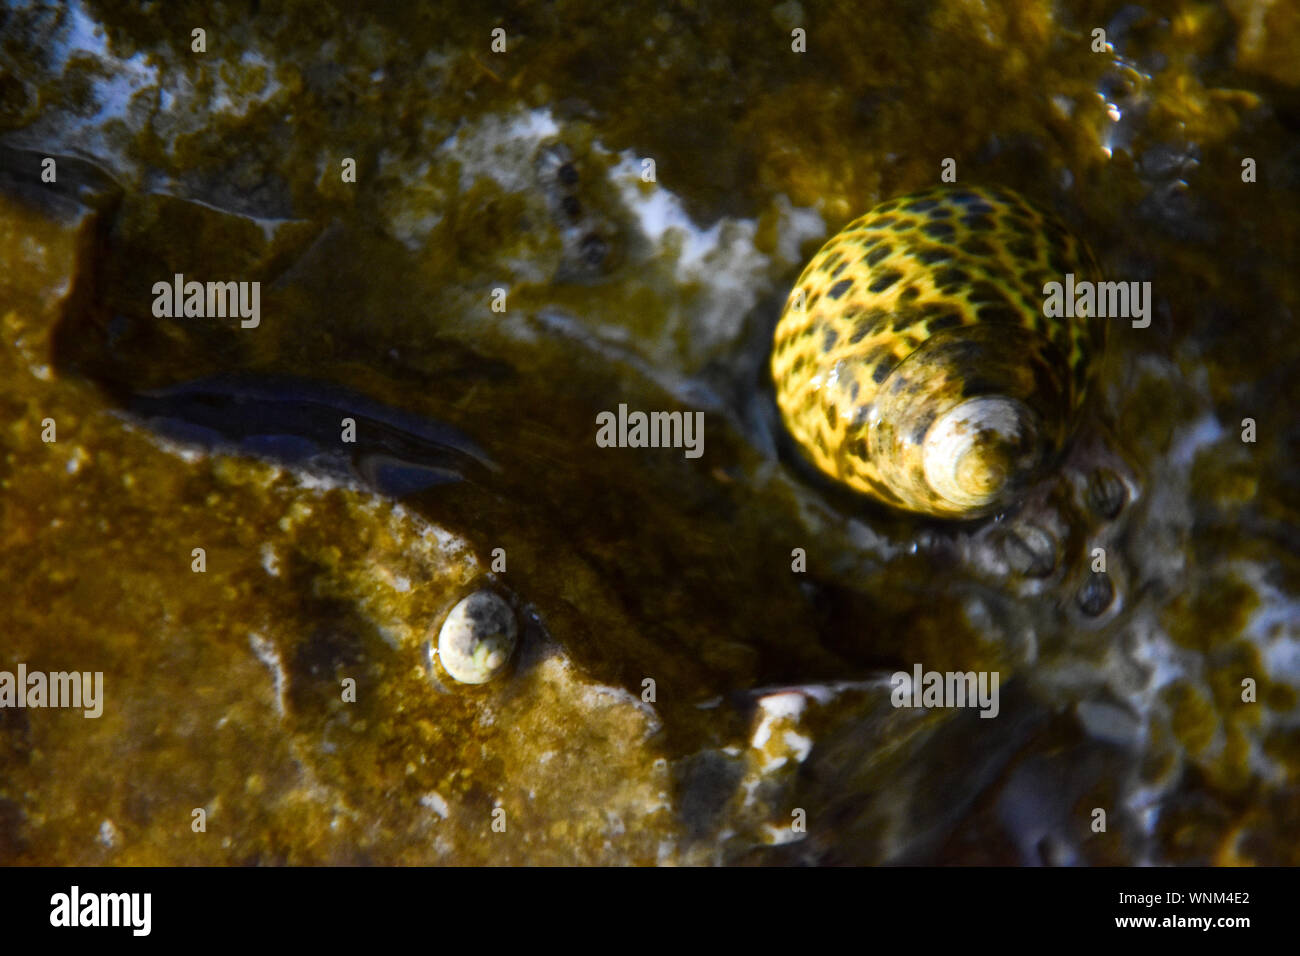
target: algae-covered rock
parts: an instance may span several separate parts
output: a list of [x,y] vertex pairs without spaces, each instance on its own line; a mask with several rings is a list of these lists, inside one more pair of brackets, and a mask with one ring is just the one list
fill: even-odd
[[[1087,3],[777,4],[745,16],[720,0],[672,7],[513,3],[487,14],[459,4],[392,5],[362,13],[346,5],[127,4],[88,0],[0,13],[0,670],[102,674],[102,710],[0,706],[0,861],[26,863],[1295,863],[1297,736],[1296,434],[1297,192],[1292,27],[1280,5],[1177,3],[1174,13]],[[1011,186],[1059,216],[1095,248],[1107,278],[1153,284],[1151,325],[1112,324],[1085,431],[1024,503],[977,522],[906,517],[817,476],[780,425],[766,371],[775,321],[801,267],[826,238],[881,200],[936,183],[951,158],[959,183]],[[257,317],[208,314],[208,282],[257,293]],[[454,610],[476,592],[501,601],[492,627]],[[970,674],[984,705],[925,696]],[[191,311],[166,306],[177,276],[204,289]],[[635,414],[655,415],[663,442],[633,439]]]

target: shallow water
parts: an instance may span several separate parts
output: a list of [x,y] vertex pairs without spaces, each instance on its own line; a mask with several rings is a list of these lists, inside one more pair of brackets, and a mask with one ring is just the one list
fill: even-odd
[[[0,124],[5,200],[5,490],[0,562],[8,589],[5,664],[105,670],[110,704],[100,725],[50,711],[4,714],[1,854],[25,862],[340,862],[515,861],[1296,863],[1299,652],[1296,417],[1300,21],[1280,5],[952,3],[779,4],[744,17],[722,2],[616,11],[583,3],[510,6],[496,21],[454,6],[385,7],[360,24],[346,5],[218,5],[200,15],[180,3],[146,16],[113,2],[4,8]],[[779,424],[766,371],[772,331],[789,288],[821,241],[880,200],[934,183],[951,157],[961,183],[1009,185],[1056,212],[1093,247],[1108,278],[1153,283],[1151,327],[1113,326],[1096,397],[1060,481],[1009,513],[966,525],[908,518],[831,486],[804,463]],[[438,678],[423,646],[451,605],[483,580],[507,591],[527,628],[510,676],[473,693]],[[261,282],[261,324],[156,317],[151,288],[175,276]],[[914,668],[1000,674],[1000,713],[890,707],[890,675]],[[704,454],[597,446],[596,415],[619,407],[705,414]],[[216,800],[235,823],[218,849],[167,836],[167,819]],[[1122,476],[1125,503],[1115,518],[1089,512],[1086,467],[1101,460]],[[102,799],[85,759],[108,748],[128,773]],[[1111,601],[1086,599],[1093,547],[1105,548]],[[498,805],[518,822],[509,843],[481,832]],[[98,831],[105,815],[120,836],[87,850],[66,834]],[[331,441],[344,417],[360,426],[354,446]],[[364,689],[354,706],[333,691],[349,675]],[[57,158],[58,182],[40,182],[44,157]],[[46,415],[59,422],[58,443],[40,441]],[[198,21],[208,24],[204,54],[190,50]],[[190,569],[195,546],[209,554],[202,578]]]

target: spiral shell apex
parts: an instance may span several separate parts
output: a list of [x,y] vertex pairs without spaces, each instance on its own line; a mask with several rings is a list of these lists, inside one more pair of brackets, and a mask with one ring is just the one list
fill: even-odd
[[775,331],[771,368],[782,418],[805,454],[821,471],[853,489],[900,509],[947,518],[979,517],[1006,507],[1055,464],[1076,426],[1105,338],[1104,320],[1087,316],[1052,318],[1044,316],[1044,285],[1074,274],[1076,281],[1096,278],[1093,256],[1061,223],[1009,190],[941,186],[885,202],[847,226],[819,250],[796,283]]

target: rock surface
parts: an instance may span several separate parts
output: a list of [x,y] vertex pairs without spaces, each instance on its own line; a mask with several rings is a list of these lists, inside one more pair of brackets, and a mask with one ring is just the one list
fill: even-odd
[[[290,3],[251,17],[245,4],[82,2],[5,9],[0,34],[0,670],[103,671],[104,711],[0,708],[0,863],[1300,863],[1300,689],[1298,379],[1297,20],[1268,3],[1182,4],[1173,16],[1127,7],[942,1],[913,13],[886,2],[821,9],[783,2],[752,18],[710,1],[628,11],[591,3],[508,4],[496,18],[455,5],[406,5],[359,20],[350,5]],[[1012,514],[961,527],[910,520],[818,482],[780,434],[764,369],[771,331],[788,286],[826,236],[881,199],[936,181],[942,158],[955,156],[962,181],[1010,184],[1057,211],[1095,246],[1110,277],[1152,281],[1158,305],[1150,329],[1115,325],[1085,454],[1104,459],[1123,492],[1066,483],[1052,490],[1055,521]],[[522,628],[507,674],[479,687],[444,682],[430,663],[430,635],[464,594],[486,584],[510,596]],[[152,286],[178,274],[207,281],[260,281],[262,321],[157,317]],[[596,415],[619,407],[705,414],[705,450],[597,447]],[[999,712],[893,706],[892,673],[997,671]],[[1093,615],[1092,548],[1105,547],[1112,604]],[[790,30],[808,29],[808,53],[791,52]],[[56,158],[58,182],[41,182],[43,158]],[[1089,50],[1099,25],[1112,49]]]

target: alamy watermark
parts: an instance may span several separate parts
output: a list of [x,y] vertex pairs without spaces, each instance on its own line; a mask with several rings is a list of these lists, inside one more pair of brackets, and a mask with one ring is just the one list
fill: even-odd
[[260,281],[243,281],[211,282],[185,281],[183,273],[176,273],[172,282],[160,281],[154,284],[152,290],[155,297],[152,311],[156,318],[176,318],[185,317],[214,318],[239,317],[241,328],[256,328],[260,323]]
[[57,893],[51,896],[50,925],[56,927],[130,927],[134,936],[148,936],[151,931],[151,892],[116,893],[82,893],[78,885],[72,885],[69,893]]
[[1131,318],[1133,328],[1147,328],[1151,321],[1151,281],[1107,282],[1075,281],[1074,273],[1067,273],[1064,283],[1052,281],[1045,284],[1042,291],[1045,297],[1043,316],[1050,318],[1074,317]]
[[686,459],[695,459],[702,456],[704,440],[704,412],[653,412],[633,411],[629,413],[627,404],[619,404],[617,413],[603,410],[596,417],[596,443],[600,448],[619,447],[683,448]]
[[19,663],[16,672],[0,671],[0,708],[84,708],[84,718],[100,718],[103,708],[103,672],[54,672],[28,671],[25,663]]
[[924,671],[921,664],[917,662],[911,674],[900,671],[891,675],[891,702],[895,708],[910,707],[933,709],[967,707],[979,707],[981,718],[993,718],[999,714],[999,672],[948,672]]

